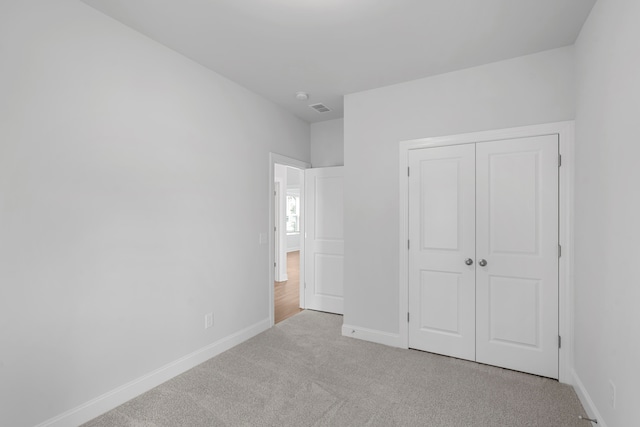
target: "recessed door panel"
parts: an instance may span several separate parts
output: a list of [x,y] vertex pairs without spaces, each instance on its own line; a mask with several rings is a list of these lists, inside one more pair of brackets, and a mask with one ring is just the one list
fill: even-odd
[[343,262],[344,260],[342,255],[317,253],[315,256],[315,278],[314,283],[315,289],[315,293],[320,296],[324,296],[342,298],[343,294]]
[[486,266],[477,265],[476,272],[477,323],[476,361],[554,378],[558,376],[558,135],[542,136],[477,144],[476,207],[476,258],[486,260]]
[[489,327],[490,333],[489,340],[493,343],[500,343],[533,348],[539,348],[541,323],[540,308],[540,282],[536,280],[516,278],[489,276]]
[[318,176],[314,178],[315,190],[314,194],[315,204],[315,226],[316,238],[320,240],[343,240],[343,176]]
[[474,266],[465,264],[465,259],[474,259],[475,245],[474,239],[475,215],[475,148],[473,144],[410,151],[409,157],[410,172],[409,183],[409,307],[411,315],[409,326],[409,346],[414,348],[471,360],[475,359],[475,279]]
[[459,246],[459,237],[458,233],[460,213],[459,199],[462,192],[460,179],[460,159],[443,160],[424,160],[420,166],[421,204],[420,222],[421,230],[421,249],[457,250]]
[[538,250],[540,202],[539,155],[538,151],[526,152],[489,154],[488,158],[489,164],[489,215],[490,221],[489,246],[492,253],[536,254]]
[[421,330],[431,332],[449,334],[460,336],[459,320],[460,310],[460,273],[455,273],[424,271],[421,273],[420,296],[421,305],[420,314],[420,326]]

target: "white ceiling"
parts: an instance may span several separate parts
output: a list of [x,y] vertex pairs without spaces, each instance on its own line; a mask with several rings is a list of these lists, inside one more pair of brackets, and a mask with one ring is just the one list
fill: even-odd
[[[343,117],[343,95],[573,44],[592,7],[596,0],[82,0],[136,30],[263,96],[310,123]],[[316,103],[323,103],[334,111],[321,115],[307,106]],[[294,99],[297,91],[307,91],[310,95],[308,102]]]

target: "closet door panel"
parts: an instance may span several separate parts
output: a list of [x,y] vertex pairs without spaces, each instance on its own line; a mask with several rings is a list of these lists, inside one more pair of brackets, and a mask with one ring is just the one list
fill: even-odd
[[456,146],[414,150],[409,153],[410,174],[409,179],[409,308],[410,312],[409,333],[409,346],[414,348],[471,360],[475,360],[475,281],[474,264],[467,265],[464,260],[474,258],[475,244],[475,146],[471,144]]
[[476,183],[476,321],[476,361],[553,378],[558,378],[558,135],[551,135],[477,144]]

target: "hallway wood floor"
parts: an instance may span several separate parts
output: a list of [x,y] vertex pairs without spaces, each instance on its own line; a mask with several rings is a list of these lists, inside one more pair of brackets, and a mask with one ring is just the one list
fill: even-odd
[[300,306],[299,299],[300,271],[299,267],[300,257],[300,252],[296,251],[287,253],[287,272],[288,280],[281,282],[275,282],[274,287],[274,322],[278,323],[302,311],[299,307]]

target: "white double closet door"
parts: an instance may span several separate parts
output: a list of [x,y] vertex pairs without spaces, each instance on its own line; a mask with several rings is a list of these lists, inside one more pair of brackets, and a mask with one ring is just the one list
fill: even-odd
[[558,379],[558,135],[534,137],[413,150],[409,154],[409,240],[409,347]]

